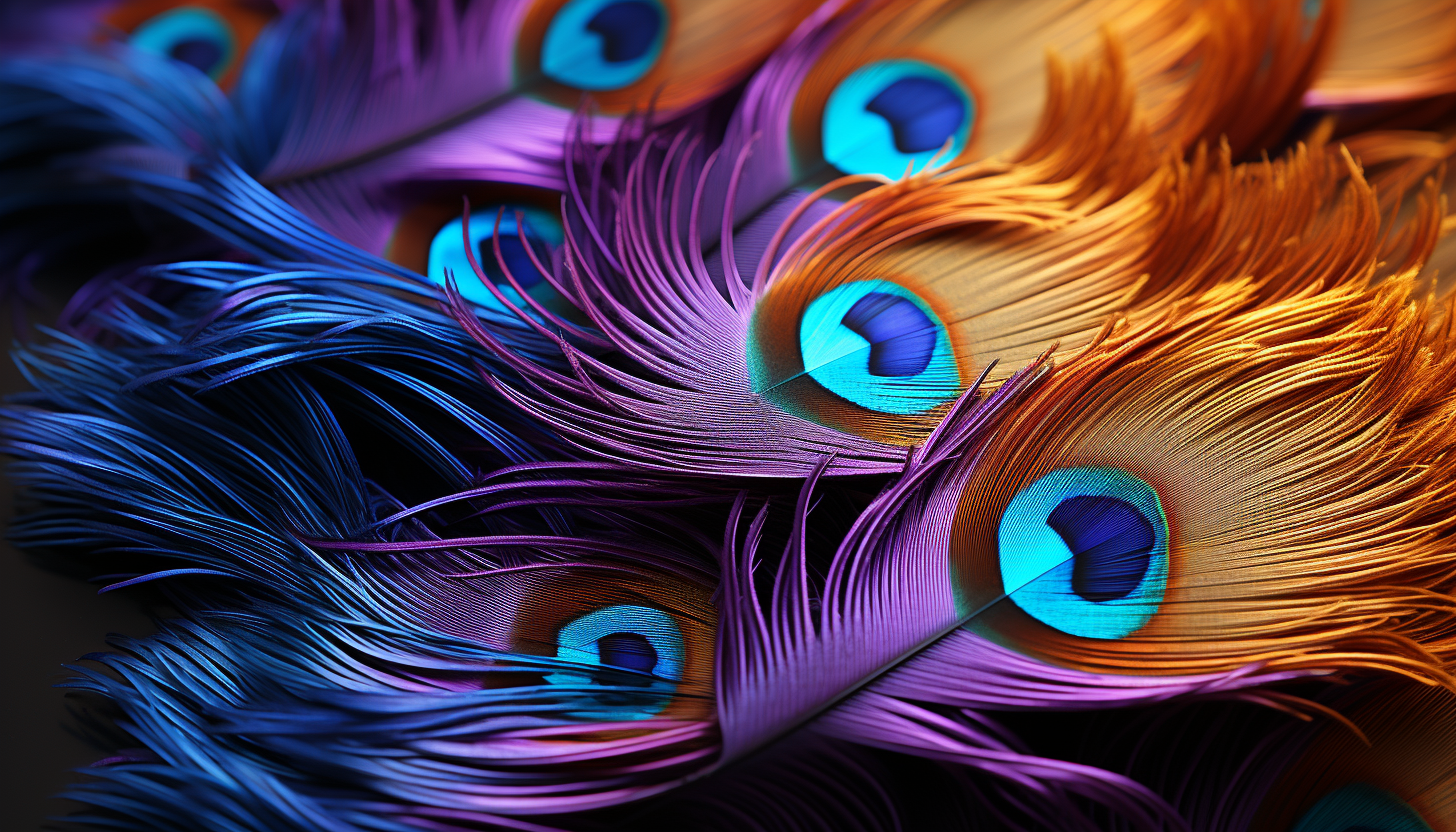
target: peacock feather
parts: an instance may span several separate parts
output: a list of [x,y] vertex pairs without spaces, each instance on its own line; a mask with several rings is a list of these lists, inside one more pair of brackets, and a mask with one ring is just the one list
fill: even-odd
[[[906,447],[921,442],[952,402],[979,377],[996,383],[1049,349],[1072,354],[1092,341],[1112,315],[1155,314],[1191,296],[1250,277],[1247,289],[1236,295],[1246,308],[1298,296],[1323,286],[1362,285],[1397,274],[1415,273],[1429,256],[1441,232],[1441,201],[1427,192],[1404,214],[1384,205],[1346,153],[1318,136],[1275,162],[1233,164],[1228,150],[1200,150],[1189,159],[1128,150],[1129,142],[1148,141],[1114,61],[1106,71],[1069,90],[1044,129],[1049,136],[1084,121],[1092,112],[1119,112],[1124,131],[1098,133],[1102,141],[1044,142],[1042,154],[1004,168],[999,163],[923,175],[871,190],[829,208],[810,224],[808,208],[784,218],[775,235],[756,249],[757,269],[751,276],[738,271],[733,237],[722,250],[720,271],[676,242],[670,206],[692,199],[692,219],[703,191],[685,194],[678,159],[690,151],[694,139],[679,133],[659,156],[643,151],[626,177],[629,187],[612,222],[644,238],[599,246],[608,237],[588,212],[568,222],[584,226],[579,243],[567,248],[567,270],[575,284],[558,286],[641,371],[596,362],[588,355],[574,361],[572,374],[522,364],[530,388],[517,388],[503,379],[497,386],[587,449],[612,458],[635,457],[641,464],[776,474],[790,464],[809,468],[809,459],[834,449],[831,471],[897,467]],[[680,185],[666,209],[648,182]],[[785,458],[781,449],[808,447],[803,463]],[[680,439],[665,447],[645,438],[667,432]],[[488,345],[489,329],[461,318]],[[654,426],[651,435],[640,431],[638,413]]]
[[0,8],[17,48],[0,63],[0,285],[23,320],[38,293],[71,294],[54,326],[34,322],[12,352],[26,384],[0,407],[0,444],[20,493],[8,536],[38,561],[156,605],[158,629],[81,658],[63,687],[98,707],[105,748],[69,791],[79,828],[179,832],[567,830],[1431,832],[1453,828],[1452,701],[1456,686],[1456,362],[1448,160],[1456,150],[1456,10],[1446,0],[747,0],[75,0],[44,10]]

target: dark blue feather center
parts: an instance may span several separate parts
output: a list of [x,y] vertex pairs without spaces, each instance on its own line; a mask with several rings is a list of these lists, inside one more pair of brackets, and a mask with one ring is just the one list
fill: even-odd
[[196,38],[181,41],[172,47],[168,54],[173,59],[191,66],[205,73],[211,73],[223,58],[225,53],[225,47],[210,39]]
[[657,652],[646,637],[637,633],[618,632],[607,635],[597,640],[597,647],[602,665],[648,674],[654,670],[658,662]]
[[1085,495],[1066,498],[1048,516],[1046,522],[1061,537],[1074,557],[1072,583],[1073,591],[1088,601],[1103,602],[1126,597],[1136,589],[1148,570],[1156,538],[1152,523],[1131,503],[1114,497]]
[[[528,289],[542,282],[543,278],[527,252],[518,232],[503,230],[500,235],[501,258],[509,269],[511,274],[522,288]],[[509,285],[494,250],[494,237],[487,236],[481,239],[479,245],[478,260],[487,277],[496,285]],[[544,261],[549,255],[549,247],[532,233],[527,225],[525,235],[539,259]]]
[[605,6],[591,18],[586,27],[590,31],[601,36],[603,43],[602,57],[609,63],[623,63],[639,59],[649,51],[658,37],[664,22],[662,13],[656,4],[639,0],[626,0]]
[[870,343],[869,373],[876,376],[911,377],[922,373],[930,364],[938,338],[938,328],[918,306],[907,298],[887,293],[871,292],[856,302],[842,318],[843,325]]
[[959,129],[966,119],[966,106],[961,96],[942,81],[932,78],[912,76],[900,79],[889,85],[865,105],[866,110],[885,119],[892,131],[895,147],[899,152],[909,154],[939,149]]

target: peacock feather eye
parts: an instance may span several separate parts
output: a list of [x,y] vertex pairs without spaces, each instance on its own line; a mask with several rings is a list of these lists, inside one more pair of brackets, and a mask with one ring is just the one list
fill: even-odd
[[[557,657],[582,665],[616,669],[640,674],[642,686],[650,686],[657,681],[675,683],[681,680],[685,658],[685,647],[681,631],[670,615],[658,609],[637,605],[614,605],[593,611],[570,621],[557,632],[555,645]],[[581,683],[583,674],[575,671],[565,671],[546,675],[549,682],[571,684]]]
[[823,115],[821,141],[825,160],[847,174],[879,174],[896,179],[910,170],[920,171],[949,143],[942,160],[954,159],[967,147],[976,115],[975,99],[961,82],[942,68],[919,60],[901,59],[875,62],[859,68],[840,82],[829,96]]
[[798,275],[774,284],[755,305],[745,344],[750,387],[759,397],[790,414],[841,431],[888,444],[918,444],[939,419],[938,413],[962,392],[967,356],[963,355],[934,296],[927,297],[906,284],[887,279],[837,280],[817,273]]
[[209,9],[190,6],[181,6],[150,19],[132,32],[129,41],[136,48],[164,56],[189,65],[217,80],[231,64],[236,56],[237,44],[227,23],[220,15]]
[[540,69],[546,77],[561,84],[583,90],[617,90],[638,81],[650,71],[662,53],[669,27],[669,13],[659,0],[571,0],[555,13],[547,28],[541,50]]
[[960,389],[960,379],[948,333],[932,309],[910,290],[889,281],[869,280],[842,284],[812,301],[805,309],[799,329],[799,345],[806,373],[827,390],[858,405],[877,412],[900,415],[920,414],[955,398]]
[[1074,467],[1051,471],[1024,488],[1011,499],[1001,516],[996,540],[1002,583],[1012,602],[1036,619],[1069,635],[1101,639],[1120,639],[1137,630],[1156,613],[1162,601],[1168,577],[1168,524],[1157,492],[1141,478],[1111,467]]
[[264,26],[274,16],[256,5],[236,0],[217,0],[180,4],[172,0],[136,0],[119,5],[107,15],[107,23],[127,34],[127,41],[136,49],[165,57],[190,66],[207,75],[226,88],[235,77],[244,56]]
[[593,698],[598,707],[580,712],[581,717],[634,720],[647,719],[659,714],[669,706],[683,674],[686,656],[683,634],[671,615],[659,609],[638,605],[612,605],[577,617],[560,628],[555,637],[555,656],[577,666],[543,675],[548,684],[581,687],[602,684],[602,680],[587,668],[595,667],[617,671]]
[[[518,307],[524,307],[524,301],[507,279],[501,260],[519,285],[536,300],[544,301],[556,295],[531,258],[531,251],[542,264],[549,264],[552,252],[564,242],[564,230],[558,218],[539,208],[523,205],[497,204],[470,211],[469,241],[463,234],[464,221],[458,216],[445,222],[434,234],[429,245],[425,274],[431,281],[444,286],[447,274],[453,274],[460,292],[465,299],[479,305],[504,311],[504,306],[476,279],[465,248],[469,245],[486,277]],[[502,257],[496,257],[498,215],[499,219],[498,240]]]
[[533,0],[525,6],[516,34],[512,63],[517,85],[530,96],[569,110],[579,106],[583,91],[589,91],[596,110],[606,116],[623,116],[650,103],[657,114],[682,113],[738,85],[820,3],[810,0]]
[[1366,783],[1353,783],[1331,792],[1319,800],[1295,823],[1290,832],[1432,832],[1432,828],[1410,804],[1388,791]]
[[630,721],[657,718],[703,719],[713,710],[713,669],[717,614],[710,599],[711,589],[678,576],[654,573],[641,575],[603,574],[572,569],[550,576],[515,576],[511,594],[521,594],[502,642],[515,652],[551,659],[554,668],[538,677],[563,699],[572,702],[570,713],[577,719],[597,721]]

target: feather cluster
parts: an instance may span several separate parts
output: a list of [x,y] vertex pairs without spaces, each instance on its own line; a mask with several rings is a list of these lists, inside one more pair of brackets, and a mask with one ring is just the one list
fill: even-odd
[[[9,539],[45,563],[156,605],[158,629],[81,659],[64,686],[99,703],[113,741],[68,791],[76,828],[176,832],[567,830],[1196,830],[1200,832],[1456,832],[1456,294],[1456,228],[1446,167],[1456,147],[1456,2],[1426,0],[78,0],[0,8],[0,293],[27,335],[12,351],[27,383],[0,408],[0,445],[20,494]],[[58,321],[38,320],[36,298],[65,296]]]

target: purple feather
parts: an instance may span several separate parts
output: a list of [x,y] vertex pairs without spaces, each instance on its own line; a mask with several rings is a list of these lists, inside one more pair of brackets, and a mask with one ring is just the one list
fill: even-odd
[[746,221],[791,189],[828,170],[804,171],[796,169],[791,145],[790,116],[798,88],[822,53],[853,24],[856,16],[872,4],[855,0],[835,0],[824,4],[794,32],[751,79],[735,111],[718,152],[723,159],[731,160],[747,154],[747,161],[736,173],[730,164],[717,167],[707,177],[700,227],[704,243],[718,240],[724,211],[730,208],[733,223]]
[[7,0],[0,4],[0,49],[9,54],[50,51],[69,46],[82,45],[94,37],[102,17],[118,0],[59,0],[55,2],[35,3],[24,0]]
[[[421,184],[495,183],[558,190],[563,189],[563,147],[573,130],[588,143],[605,144],[622,130],[621,115],[596,115],[585,128],[572,126],[573,110],[551,95],[539,68],[528,70],[520,66],[521,32],[541,4],[532,0],[433,0],[419,4],[373,0],[355,5],[327,6],[296,15],[288,31],[308,46],[268,50],[271,62],[251,69],[267,80],[253,95],[273,94],[288,101],[270,160],[256,173],[259,180],[346,241],[376,253],[382,253],[397,222]],[[668,76],[660,83],[703,86],[697,99],[660,108],[645,89],[634,107],[656,110],[658,118],[677,118],[710,101],[728,79],[711,81]]]
[[[441,187],[480,182],[520,185],[558,191],[564,188],[561,167],[561,144],[572,115],[556,106],[526,98],[512,98],[481,116],[444,133],[433,135],[384,155],[321,174],[296,176],[264,174],[263,180],[283,198],[337,237],[376,254],[384,252],[402,217],[413,201],[411,195],[434,183]],[[613,119],[602,118],[595,121],[608,131],[616,129]]]
[[299,93],[288,112],[274,155],[260,175],[265,182],[303,178],[410,144],[444,124],[468,123],[473,114],[499,104],[514,86],[510,46],[530,4],[528,0],[497,0],[459,4],[452,2],[409,3],[370,0],[364,3],[331,3],[315,8],[300,25],[317,39],[312,50],[288,54],[284,63],[269,68],[275,84],[300,85]]

